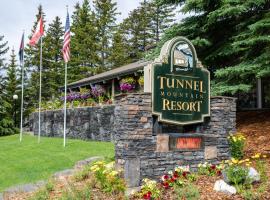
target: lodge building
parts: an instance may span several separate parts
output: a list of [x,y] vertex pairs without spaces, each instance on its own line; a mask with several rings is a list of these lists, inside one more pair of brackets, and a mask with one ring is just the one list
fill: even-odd
[[[68,92],[74,92],[79,91],[80,88],[91,88],[91,85],[99,84],[104,86],[113,99],[115,95],[122,93],[119,89],[119,82],[122,78],[127,77],[132,77],[137,79],[141,76],[144,76],[144,87],[139,91],[150,92],[151,82],[151,70],[149,64],[152,62],[148,61],[141,60],[136,62],[119,67],[87,78],[82,79],[78,81],[68,84]],[[237,104],[238,110],[266,109],[270,108],[270,78],[261,78],[256,80],[256,87],[248,93],[239,93],[234,95],[238,100]],[[61,90],[65,89],[62,86]],[[138,91],[138,88],[134,89]]]

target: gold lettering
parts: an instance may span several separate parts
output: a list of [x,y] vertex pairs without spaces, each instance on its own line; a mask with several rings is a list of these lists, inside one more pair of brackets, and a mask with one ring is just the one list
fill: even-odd
[[176,79],[172,79],[171,82],[171,86],[169,82],[171,81],[170,80],[168,77],[167,82],[167,87],[170,88],[174,88],[174,80]]
[[199,91],[199,88],[198,81],[193,81],[193,87],[194,91]]
[[203,81],[200,81],[200,92],[202,93],[206,93],[206,91],[203,91]]
[[169,106],[170,102],[169,100],[165,99],[163,99],[163,110],[166,110],[167,107],[167,110],[170,110]]
[[162,92],[161,90],[161,96],[164,96],[165,95],[163,90]]
[[177,110],[181,110],[181,102],[177,102]]
[[179,88],[180,85],[180,88],[184,88],[183,80],[181,80],[177,79],[176,82],[177,82],[177,86],[175,87]]
[[197,104],[193,102],[190,102],[190,111],[196,111],[195,105]]
[[190,80],[185,80],[186,85],[186,89],[188,89],[188,86],[191,90],[192,88],[192,82],[194,81]]
[[176,110],[176,101],[171,101],[171,110]]
[[[183,102],[182,107],[183,110],[185,111],[189,110],[189,106],[188,102]],[[186,109],[185,107],[186,104]]]
[[164,84],[163,80],[167,78],[165,77],[157,77],[160,78],[160,89],[164,89]]

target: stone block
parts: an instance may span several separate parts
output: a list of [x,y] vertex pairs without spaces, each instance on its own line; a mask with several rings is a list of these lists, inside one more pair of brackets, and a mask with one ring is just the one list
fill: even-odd
[[207,146],[205,147],[205,151],[204,155],[205,159],[212,159],[217,158],[217,147],[215,146]]
[[140,120],[140,122],[145,123],[149,120],[148,119],[147,117],[141,117]]
[[158,134],[160,135],[157,135],[157,146],[156,151],[159,152],[168,152],[169,150],[169,135],[162,134]]
[[125,161],[124,170],[124,177],[127,182],[128,187],[138,187],[140,183],[140,159],[138,158],[130,158]]

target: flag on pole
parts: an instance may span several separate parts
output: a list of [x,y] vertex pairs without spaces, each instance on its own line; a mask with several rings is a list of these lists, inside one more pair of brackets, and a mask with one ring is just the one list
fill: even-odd
[[70,59],[70,24],[68,10],[67,12],[66,23],[65,28],[65,32],[64,36],[63,47],[62,52],[63,50],[63,56],[65,64],[65,80],[64,103],[64,130],[63,136],[64,140],[63,145],[65,148],[66,144],[66,105],[67,87],[67,64]]
[[65,29],[63,49],[63,57],[66,64],[70,59],[70,26],[69,15],[67,11],[66,23],[65,28]]
[[19,57],[21,69],[21,74],[22,78],[21,82],[22,80],[21,87],[21,113],[20,130],[20,142],[22,141],[23,125],[23,114],[24,98],[24,31],[23,33],[20,45],[19,52]]
[[35,31],[33,35],[32,36],[31,40],[29,41],[29,45],[34,46],[38,43],[39,40],[43,35],[44,34],[43,23],[42,17],[40,17],[40,19],[38,23]]
[[19,51],[19,59],[20,63],[22,63],[24,54],[24,32],[21,39],[21,41]]

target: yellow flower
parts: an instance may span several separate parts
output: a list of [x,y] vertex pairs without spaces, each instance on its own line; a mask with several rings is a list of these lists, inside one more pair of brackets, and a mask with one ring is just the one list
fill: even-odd
[[250,163],[248,163],[244,164],[248,167],[250,166]]
[[231,159],[231,160],[233,164],[237,164],[238,162],[238,160],[234,158]]
[[248,159],[245,159],[246,162],[250,161],[250,159],[246,158]]
[[263,155],[263,158],[267,158],[267,155]]

